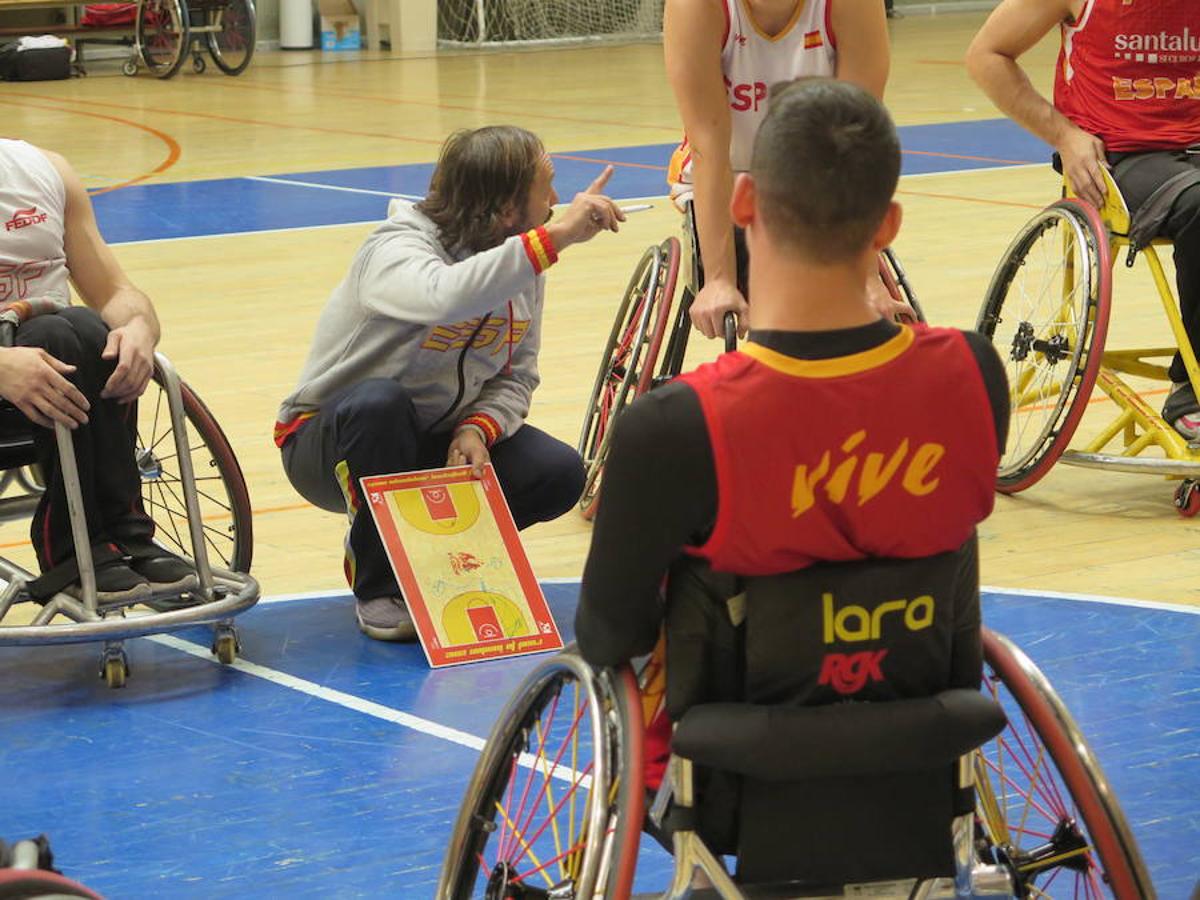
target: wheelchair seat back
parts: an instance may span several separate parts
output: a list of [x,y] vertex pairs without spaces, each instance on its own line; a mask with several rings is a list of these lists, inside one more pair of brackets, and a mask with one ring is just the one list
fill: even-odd
[[33,440],[32,424],[19,410],[6,401],[0,400],[0,470],[32,465],[36,460],[36,455]]
[[982,663],[979,629],[977,546],[974,538],[957,551],[917,560],[878,560],[820,565],[787,575],[749,579],[737,585],[693,569],[673,572],[668,601],[668,710],[678,723],[672,750],[697,764],[698,830],[714,851],[738,855],[738,878],[745,883],[800,882],[813,887],[904,878],[954,875],[951,820],[973,808],[972,792],[958,789],[956,760],[1003,728],[1003,712],[978,692]]

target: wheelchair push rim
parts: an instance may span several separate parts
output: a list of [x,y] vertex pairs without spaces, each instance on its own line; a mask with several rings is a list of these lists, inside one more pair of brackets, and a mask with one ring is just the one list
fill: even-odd
[[654,367],[666,330],[680,263],[680,247],[677,238],[669,238],[660,245],[649,247],[639,261],[622,297],[594,384],[578,447],[586,469],[585,486],[579,504],[585,518],[593,518],[598,500],[603,466],[611,439],[612,425],[626,405],[653,385]]
[[1093,753],[1057,694],[1035,664],[1005,637],[983,629],[985,667],[984,690],[1003,706],[1010,721],[1003,733],[976,754],[978,841],[994,859],[987,860],[1007,867],[1028,897],[1116,898],[1123,900],[1154,897],[1154,890],[1135,841],[1119,805]]
[[629,670],[596,673],[571,649],[543,663],[528,676],[502,712],[477,764],[452,835],[436,896],[448,900],[473,898],[548,897],[555,891],[571,897],[627,897],[631,890],[640,832],[642,803],[640,709],[634,677]]
[[169,78],[175,75],[185,59],[190,42],[189,14],[180,0],[140,0],[136,13],[135,26],[135,39],[139,54],[148,70],[158,78]]
[[997,471],[997,491],[1014,494],[1040,481],[1067,448],[1088,403],[1100,368],[1111,303],[1111,255],[1106,233],[1095,209],[1071,198],[1053,203],[1027,223],[1010,245],[992,279],[975,328],[993,342],[1004,363],[1010,389],[1010,424],[1007,448]]
[[[253,546],[252,517],[248,492],[241,468],[225,435],[202,400],[185,384],[180,385],[205,540],[210,558],[214,564],[234,572],[250,572]],[[142,497],[144,510],[155,522],[155,540],[169,551],[190,558],[192,550],[171,421],[167,408],[165,389],[153,397],[146,395],[140,400],[136,449],[138,466],[142,481]],[[154,383],[160,383],[157,371]]]

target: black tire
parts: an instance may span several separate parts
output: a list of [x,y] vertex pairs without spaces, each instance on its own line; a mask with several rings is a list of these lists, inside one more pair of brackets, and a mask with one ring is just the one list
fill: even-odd
[[[249,572],[253,553],[253,535],[251,506],[243,474],[227,438],[203,402],[185,383],[181,387],[204,533],[211,563],[231,571]],[[142,480],[143,507],[156,523],[155,539],[170,551],[191,558],[192,552],[170,417],[167,410],[166,392],[159,382],[157,371],[155,381],[139,401],[137,453]]]
[[1093,207],[1071,198],[1053,203],[1027,223],[1010,245],[992,279],[975,329],[992,340],[1006,367],[1012,406],[1007,448],[997,471],[997,491],[1014,494],[1040,481],[1066,449],[1089,401],[1101,363],[1111,303],[1111,259],[1107,233]]
[[206,36],[209,50],[214,62],[221,71],[230,76],[237,76],[248,67],[254,54],[256,38],[256,10],[253,0],[228,0],[228,2],[206,9],[206,25],[217,30],[208,32]]
[[628,403],[651,386],[656,357],[666,326],[672,297],[666,295],[673,290],[679,263],[678,242],[673,238],[661,245],[648,247],[638,263],[623,294],[597,373],[577,448],[586,468],[585,487],[579,503],[585,518],[592,518],[598,501],[603,466],[611,438],[613,423]]
[[169,78],[175,75],[186,57],[190,41],[189,13],[179,0],[139,0],[135,24],[135,39],[139,54],[144,64],[151,73],[160,78]]
[[1010,722],[1004,731],[976,754],[977,802],[977,846],[983,862],[1005,866],[1013,873],[1023,892],[1018,896],[1139,900],[1156,896],[1135,841],[1119,805],[1093,753],[1056,693],[1036,665],[1007,639],[984,628],[985,690],[1004,707]]
[[[572,648],[540,664],[523,682],[501,713],[480,756],[452,832],[436,895],[441,900],[469,900],[473,898],[544,897],[551,886],[571,885],[563,896],[625,898],[631,891],[644,808],[641,710],[631,670],[594,672]],[[597,833],[605,837],[599,843],[588,837]]]

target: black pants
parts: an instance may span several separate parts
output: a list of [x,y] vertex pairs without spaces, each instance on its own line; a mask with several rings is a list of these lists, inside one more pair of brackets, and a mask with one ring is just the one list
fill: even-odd
[[[347,541],[347,578],[356,596],[364,599],[400,593],[371,515],[358,501],[358,481],[361,477],[443,467],[452,437],[450,433],[423,433],[418,427],[414,404],[403,386],[389,378],[366,380],[333,398],[285,444],[282,455],[285,471],[296,490],[312,504],[335,513],[346,511],[346,491],[354,498]],[[584,474],[581,459],[574,449],[527,424],[510,437],[490,447],[491,460],[518,529],[558,517],[574,506],[582,492]]]
[[[1193,349],[1200,354],[1200,184],[1183,191],[1174,203],[1158,235],[1174,241],[1174,259],[1177,275],[1177,286],[1183,324]],[[1136,212],[1157,188],[1174,175],[1187,170],[1200,170],[1200,153],[1188,153],[1181,151],[1158,151],[1145,153],[1109,154],[1114,178],[1132,215]],[[1178,383],[1187,382],[1188,376],[1181,358],[1177,352],[1170,367],[1171,381]]]
[[[15,341],[18,346],[42,348],[58,360],[77,367],[68,377],[89,401],[88,423],[72,431],[84,507],[92,545],[151,538],[155,527],[142,508],[140,477],[135,462],[136,405],[101,399],[100,394],[115,366],[115,361],[100,358],[109,330],[93,310],[76,306],[57,313],[35,317],[19,327]],[[37,457],[47,489],[35,513],[31,529],[31,538],[43,571],[74,556],[74,546],[54,430],[32,426]]]

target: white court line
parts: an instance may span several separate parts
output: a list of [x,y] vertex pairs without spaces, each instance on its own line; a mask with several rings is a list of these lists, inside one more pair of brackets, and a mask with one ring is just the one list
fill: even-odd
[[308,182],[272,176],[242,176],[243,180],[247,180],[325,190],[361,194],[416,201],[424,199],[423,197],[415,195],[382,191],[319,183]]
[[[147,636],[146,640],[243,673],[341,707],[479,752],[484,749],[486,741],[478,736],[390,707],[243,659],[238,659],[227,665],[219,662],[208,648],[172,635],[160,634]],[[591,777],[579,774],[560,763],[551,773],[553,778],[591,790]],[[523,767],[543,771],[549,763],[538,766],[536,757],[526,752],[521,754],[519,761]]]

